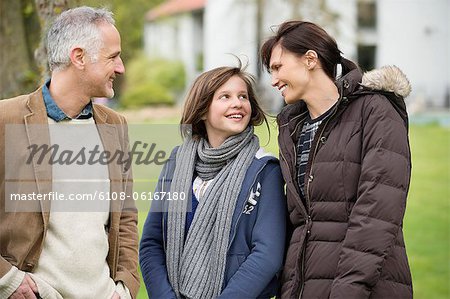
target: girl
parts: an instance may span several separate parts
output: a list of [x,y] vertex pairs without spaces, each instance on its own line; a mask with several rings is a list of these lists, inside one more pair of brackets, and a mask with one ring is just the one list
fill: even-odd
[[[411,172],[410,150],[408,139],[408,119],[403,98],[410,93],[410,85],[404,74],[397,67],[387,67],[367,73],[363,76],[354,63],[342,57],[335,40],[313,22],[291,21],[282,24],[275,35],[265,42],[261,50],[262,62],[272,75],[272,85],[280,91],[287,105],[278,116],[280,153],[282,158],[281,168],[287,185],[287,195],[289,216],[293,231],[282,276],[281,298],[412,298],[412,282],[403,237],[402,226]],[[342,76],[336,80],[337,65],[342,68]]]
[[282,179],[277,159],[262,152],[259,147],[259,142],[253,131],[253,127],[267,120],[257,101],[253,86],[253,79],[239,67],[220,67],[204,73],[196,79],[187,97],[181,121],[184,143],[173,151],[160,176],[156,192],[167,192],[168,197],[177,194],[187,200],[154,201],[144,226],[140,249],[140,264],[148,294],[152,298],[269,298],[277,293],[277,276],[282,264],[285,238],[285,201]]

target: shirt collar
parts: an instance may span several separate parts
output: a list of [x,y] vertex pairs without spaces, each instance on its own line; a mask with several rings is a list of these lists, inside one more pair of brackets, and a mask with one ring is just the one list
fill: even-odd
[[[48,116],[56,122],[59,122],[63,120],[68,120],[73,119],[68,116],[59,108],[54,100],[51,95],[49,90],[50,82],[52,80],[48,80],[44,85],[42,89],[42,93]],[[90,101],[83,109],[79,115],[74,119],[85,119],[93,117],[93,111],[92,102]]]

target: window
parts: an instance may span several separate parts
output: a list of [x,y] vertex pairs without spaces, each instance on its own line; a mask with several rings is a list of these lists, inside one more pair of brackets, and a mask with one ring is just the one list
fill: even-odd
[[358,45],[358,62],[360,66],[363,71],[367,71],[371,70],[375,68],[376,47],[377,46],[371,45],[360,45],[362,44]]
[[377,16],[376,11],[376,3],[372,1],[359,1],[357,5],[358,15],[358,28],[376,29],[376,20]]

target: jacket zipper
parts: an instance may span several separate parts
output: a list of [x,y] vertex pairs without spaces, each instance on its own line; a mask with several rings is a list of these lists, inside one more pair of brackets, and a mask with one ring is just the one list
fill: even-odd
[[[301,287],[300,285],[299,299],[302,296],[304,287],[304,264],[305,256],[306,244],[306,240],[307,236],[305,236],[301,251],[301,264],[300,283]],[[303,213],[306,217],[305,224],[306,227],[308,227],[310,216],[307,211],[307,207],[309,211],[309,207],[304,206],[302,201],[301,203],[300,201],[300,206]],[[283,160],[286,164],[288,168],[290,173],[291,173],[290,168],[290,166],[285,157],[282,149],[280,149],[280,153]],[[297,155],[296,144],[293,145],[294,153],[294,165],[296,165],[297,157]],[[309,206],[309,203],[307,199],[306,200],[305,204]],[[299,123],[295,128],[294,132],[297,130]],[[301,202],[301,197],[299,199]]]
[[[311,161],[311,165],[309,170],[307,183],[306,188],[306,203],[309,211],[310,199],[310,184],[313,179],[310,174],[313,167],[315,157],[317,153],[318,147],[318,141],[322,137],[323,133],[329,122],[337,112],[337,105],[332,114],[328,117],[319,134],[316,140],[317,140],[315,146],[312,157],[310,157]],[[312,222],[311,218],[308,213],[306,221],[305,226],[307,230],[305,237],[304,244],[302,250],[302,256],[301,283],[301,287],[299,295],[299,299],[301,299],[303,293],[304,287],[304,269],[305,261],[306,241],[310,233],[311,225],[312,227]]]
[[[306,241],[307,235],[306,235],[302,246],[303,246],[301,250],[301,262],[300,281],[301,286],[299,294],[299,299],[302,297],[304,286],[304,266],[306,245]],[[300,206],[303,212],[306,217],[305,224],[306,228],[308,228],[310,217],[310,216],[307,211],[306,206],[305,208],[302,202]],[[294,164],[296,164],[297,157],[296,146],[294,143]],[[289,163],[288,165],[287,160],[283,154],[283,150],[280,150],[280,153],[284,161],[288,167],[289,169]],[[307,206],[310,202],[306,202]],[[300,200],[301,202],[301,197]]]
[[311,169],[313,168],[314,160],[318,150],[319,145],[318,142],[321,138],[329,122],[334,116],[336,113],[338,109],[337,105],[335,109],[333,112],[327,119],[320,132],[320,133],[317,138],[317,143],[316,141],[315,146],[312,157],[309,158],[313,159],[311,161],[311,166],[309,170],[307,183],[306,194],[306,198],[308,206],[309,206],[310,202],[310,182],[312,182],[313,177],[311,177]]
[[[248,200],[244,200],[241,210],[235,225],[234,228],[233,234],[228,245],[227,252],[228,252],[234,240],[237,233],[237,229],[236,229],[238,225],[246,205],[247,201]],[[250,186],[250,188],[247,193],[246,196],[247,199],[259,175],[265,166],[265,164],[256,174],[252,183]]]

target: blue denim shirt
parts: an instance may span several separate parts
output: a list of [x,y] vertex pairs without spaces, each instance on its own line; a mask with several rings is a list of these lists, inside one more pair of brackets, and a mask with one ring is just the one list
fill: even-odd
[[[49,88],[50,84],[50,79],[44,85],[42,91],[43,97],[47,112],[47,115],[56,122],[59,122],[63,120],[70,120],[71,118],[64,113],[58,106],[50,94]],[[92,118],[93,114],[92,102],[89,102],[84,108],[81,112],[75,119],[83,119]]]

